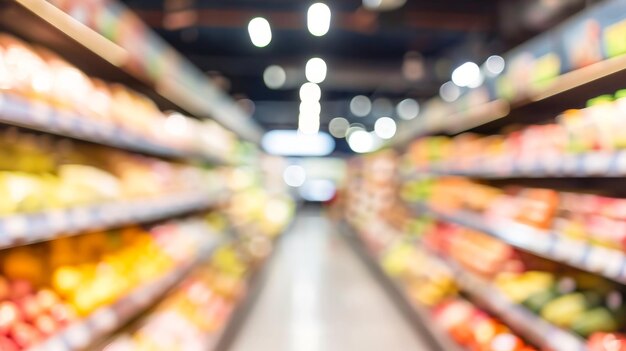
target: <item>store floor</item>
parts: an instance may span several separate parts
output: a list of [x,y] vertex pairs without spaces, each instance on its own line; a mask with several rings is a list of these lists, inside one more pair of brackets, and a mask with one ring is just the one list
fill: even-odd
[[362,351],[405,350],[428,351],[428,347],[411,328],[382,288],[346,243],[333,232],[334,226],[317,212],[307,211],[298,215],[290,232],[284,237],[267,273],[267,281],[229,351]]

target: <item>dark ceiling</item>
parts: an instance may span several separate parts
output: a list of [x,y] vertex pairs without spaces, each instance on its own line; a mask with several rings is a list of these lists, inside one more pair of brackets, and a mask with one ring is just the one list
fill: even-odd
[[[585,0],[563,0],[557,1],[533,0],[410,0],[400,9],[389,12],[365,11],[360,0],[338,0],[326,2],[333,11],[330,32],[322,37],[313,37],[306,28],[306,10],[313,1],[283,0],[125,0],[126,4],[170,43],[208,74],[223,83],[224,90],[237,98],[247,98],[255,102],[254,118],[266,129],[296,129],[298,116],[298,88],[305,81],[304,66],[309,57],[322,57],[328,65],[328,77],[322,84],[322,130],[332,117],[343,116],[350,118],[348,103],[353,96],[361,94],[374,98],[384,97],[396,102],[405,97],[424,99],[435,95],[443,82],[449,79],[452,68],[467,60],[481,62],[489,55],[500,52],[544,29],[585,5]],[[257,16],[265,17],[271,23],[273,38],[268,47],[260,48],[252,46],[247,30],[248,21]],[[281,65],[287,72],[287,83],[283,89],[273,90],[266,87],[262,78],[264,69],[270,65]],[[402,73],[403,62],[408,52],[420,53],[425,74],[418,80],[407,80]],[[377,116],[358,120],[369,127]],[[544,17],[537,21],[537,9]]]

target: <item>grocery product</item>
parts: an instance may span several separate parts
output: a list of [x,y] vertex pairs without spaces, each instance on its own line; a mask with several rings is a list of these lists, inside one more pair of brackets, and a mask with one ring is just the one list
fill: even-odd
[[454,137],[432,136],[421,138],[412,143],[406,156],[412,166],[418,169],[436,169],[442,172],[464,170],[487,174],[511,172],[515,167],[520,168],[525,164],[534,163],[537,167],[554,168],[563,156],[595,152],[610,153],[624,148],[625,136],[623,132],[626,119],[624,112],[624,91],[620,90],[613,95],[602,95],[589,100],[586,108],[566,110],[551,123],[525,126],[506,133],[485,136],[471,133],[462,134]]
[[528,345],[505,325],[498,321],[467,301],[462,299],[454,299],[440,304],[434,309],[433,316],[435,322],[443,326],[450,334],[456,342],[470,350],[516,351],[531,351],[536,349]]
[[10,35],[0,33],[0,97],[7,95],[13,103],[24,103],[48,107],[60,112],[54,115],[59,120],[54,122],[63,125],[72,125],[82,122],[101,132],[121,131],[134,138],[141,138],[144,144],[150,143],[190,154],[236,157],[238,142],[236,136],[213,121],[201,121],[186,117],[179,113],[167,113],[160,111],[155,102],[147,97],[120,84],[107,82],[88,76],[56,54],[40,46],[32,45]]
[[221,186],[214,176],[215,172],[188,165],[174,163],[103,147],[76,143],[10,129],[0,132],[0,189],[4,195],[0,201],[0,215],[42,211],[69,207],[140,198],[204,191],[208,192]]

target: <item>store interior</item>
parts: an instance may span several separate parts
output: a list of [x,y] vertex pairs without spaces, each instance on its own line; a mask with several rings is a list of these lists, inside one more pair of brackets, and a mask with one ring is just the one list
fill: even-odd
[[626,0],[265,0],[0,0],[0,351],[358,351],[403,350],[429,351],[626,351],[626,175]]

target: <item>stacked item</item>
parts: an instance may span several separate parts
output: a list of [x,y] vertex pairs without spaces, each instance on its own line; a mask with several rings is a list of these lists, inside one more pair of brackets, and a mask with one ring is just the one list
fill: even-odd
[[201,218],[156,225],[148,230],[133,226],[114,231],[90,233],[79,236],[67,237],[44,243],[13,248],[2,252],[0,258],[2,276],[0,276],[0,345],[3,351],[27,349],[63,332],[69,327],[104,307],[111,305],[137,288],[158,280],[179,267],[191,263],[207,240],[206,235],[212,231]]
[[236,305],[243,299],[246,287],[246,280],[251,264],[231,245],[224,245],[215,252],[211,260],[198,269],[192,276],[187,279],[150,314],[133,333],[121,336],[103,349],[107,351],[145,350],[190,351],[211,349],[226,325]]
[[486,234],[446,223],[441,223],[434,226],[424,234],[423,240],[426,246],[431,250],[460,266],[463,270],[490,282],[512,302],[524,306],[555,326],[570,330],[584,337],[588,337],[596,332],[616,332],[626,326],[626,308],[623,304],[623,295],[616,283],[611,283],[600,277],[559,266],[536,257],[520,253],[508,245]]
[[526,126],[508,133],[485,136],[469,133],[453,137],[438,136],[424,137],[413,142],[407,155],[413,167],[426,170],[435,167],[441,171],[474,170],[479,171],[486,168],[490,170],[508,170],[513,166],[512,162],[519,165],[533,163],[544,168],[558,167],[559,159],[565,155],[585,154],[592,152],[610,152],[626,149],[626,90],[621,90],[613,95],[603,95],[588,101],[586,109],[568,110],[556,118],[556,122],[547,124]]
[[83,121],[90,122],[97,127],[99,133],[118,130],[158,145],[170,148],[184,153],[233,157],[237,147],[237,140],[234,134],[226,130],[213,121],[201,121],[185,117],[178,113],[166,114],[149,98],[120,84],[108,83],[94,77],[90,77],[54,53],[42,47],[32,45],[6,34],[0,34],[0,100],[8,100],[28,103],[44,108],[50,108],[57,112],[56,117],[64,119],[53,122],[61,125],[74,124],[73,118],[78,117]]
[[540,230],[549,231],[557,235],[586,242],[590,244],[624,251],[626,240],[626,199],[590,194],[567,192],[559,192],[552,189],[512,187],[501,189],[482,184],[465,178],[452,177],[407,182],[403,190],[403,196],[411,202],[426,203],[433,208],[448,213],[474,213],[484,216],[486,223],[504,223],[508,221],[522,224]]
[[215,172],[206,170],[189,165],[179,164],[94,145],[76,144],[68,140],[58,140],[46,136],[20,132],[14,128],[0,132],[0,188],[5,195],[0,200],[0,215],[50,210],[75,206],[102,203],[106,201],[149,198],[171,194],[210,193],[218,189],[222,183]]

